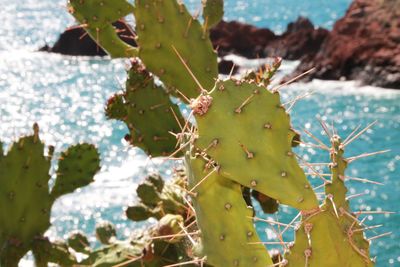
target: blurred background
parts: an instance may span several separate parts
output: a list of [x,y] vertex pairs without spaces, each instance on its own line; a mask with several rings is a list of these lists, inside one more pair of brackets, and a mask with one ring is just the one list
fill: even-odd
[[[377,266],[400,266],[399,216],[400,190],[400,92],[400,50],[400,21],[395,19],[399,12],[399,1],[303,0],[269,0],[243,1],[225,0],[225,21],[211,32],[214,44],[220,46],[221,71],[231,68],[235,62],[238,74],[258,67],[275,55],[285,58],[277,79],[285,79],[312,66],[317,68],[311,79],[282,88],[283,103],[310,90],[313,94],[300,102],[290,111],[295,129],[306,129],[328,142],[316,118],[320,117],[329,124],[333,123],[344,138],[359,124],[364,126],[376,120],[378,124],[347,148],[346,154],[350,156],[387,149],[389,153],[356,161],[349,167],[349,176],[360,177],[384,183],[383,186],[352,181],[348,182],[349,194],[366,193],[363,197],[352,199],[353,210],[394,211],[394,214],[367,215],[367,225],[385,224],[381,229],[370,231],[369,236],[392,232],[390,236],[372,241],[371,254],[377,257]],[[76,23],[66,10],[66,2],[57,0],[18,0],[10,1],[0,0],[0,16],[2,20],[0,28],[0,137],[6,148],[22,134],[30,134],[33,123],[38,121],[44,143],[56,146],[56,153],[77,142],[96,143],[101,152],[102,168],[94,184],[60,199],[52,210],[52,228],[47,234],[53,238],[63,237],[72,230],[82,230],[94,239],[94,225],[102,220],[109,220],[116,223],[120,236],[129,236],[131,230],[152,222],[134,223],[125,219],[124,208],[136,200],[135,190],[137,183],[147,174],[158,170],[166,177],[171,177],[171,167],[180,163],[166,163],[159,159],[148,159],[142,151],[127,145],[123,138],[128,131],[124,123],[106,120],[103,107],[108,98],[124,86],[128,62],[124,60],[111,60],[106,57],[73,56],[37,51],[42,47],[49,52],[63,31]],[[296,152],[311,162],[324,162],[329,159],[325,152],[300,146]],[[263,224],[258,224],[257,228],[264,241],[276,241],[274,233]],[[281,207],[283,211],[277,215],[280,221],[287,222],[297,213],[292,209]],[[200,8],[200,0],[185,0],[193,14]],[[317,178],[309,177],[314,186],[319,184]],[[286,240],[292,241],[294,233],[287,233]]]

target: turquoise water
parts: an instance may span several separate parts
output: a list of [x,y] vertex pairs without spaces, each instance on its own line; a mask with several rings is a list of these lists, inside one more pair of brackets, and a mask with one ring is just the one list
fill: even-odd
[[[158,159],[148,160],[140,150],[128,147],[122,140],[128,129],[121,123],[106,120],[103,113],[104,104],[108,97],[120,89],[125,79],[126,62],[122,60],[111,61],[106,59],[76,58],[32,52],[46,42],[53,43],[59,33],[73,22],[63,7],[64,1],[45,0],[41,1],[17,0],[12,3],[0,0],[0,14],[2,18],[0,29],[0,138],[7,146],[21,134],[30,133],[32,122],[39,122],[43,139],[49,144],[55,145],[57,153],[71,144],[82,141],[96,143],[101,151],[102,169],[94,184],[58,200],[52,212],[52,227],[48,234],[53,237],[64,237],[69,231],[77,229],[85,231],[93,238],[94,225],[101,220],[110,220],[116,223],[121,237],[129,235],[130,230],[143,225],[127,221],[123,214],[124,207],[135,201],[134,189],[146,173],[159,170],[169,177],[169,169],[173,163],[164,163]],[[377,257],[378,266],[400,266],[399,226],[400,220],[398,204],[400,200],[400,92],[369,87],[359,87],[353,82],[314,81],[306,84],[295,84],[283,90],[283,102],[312,89],[314,94],[298,103],[291,113],[295,128],[306,128],[328,142],[315,117],[320,116],[329,123],[333,120],[340,133],[345,136],[360,123],[364,125],[378,119],[378,124],[350,146],[345,153],[350,156],[390,148],[390,153],[360,160],[351,164],[348,175],[371,179],[385,184],[384,186],[372,185],[349,181],[350,194],[367,193],[361,198],[352,199],[352,207],[356,210],[386,210],[398,212],[391,215],[369,215],[366,221],[368,225],[384,224],[385,226],[369,233],[369,237],[386,232],[393,232],[392,236],[376,240],[372,244],[372,254]],[[278,32],[285,28],[287,22],[294,20],[299,14],[310,15],[317,25],[329,27],[334,19],[342,15],[350,1],[270,1],[261,0],[257,1],[227,1],[227,19],[237,17],[261,26],[268,25]],[[327,154],[321,151],[303,147],[298,149],[298,153],[311,162],[326,162]],[[275,241],[273,233],[266,225],[258,223],[257,227],[264,240]],[[280,221],[287,222],[296,214],[292,209],[282,208],[285,212],[278,215]],[[285,73],[294,68],[294,62],[284,62]],[[320,184],[318,178],[309,177],[314,185]],[[292,241],[292,233],[285,236],[288,241]],[[243,64],[249,64],[244,60],[239,60]],[[197,5],[191,5],[193,11]]]

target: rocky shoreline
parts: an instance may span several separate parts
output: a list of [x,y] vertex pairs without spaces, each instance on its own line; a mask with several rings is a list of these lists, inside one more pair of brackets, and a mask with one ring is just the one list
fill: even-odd
[[[310,80],[314,78],[330,80],[358,80],[363,84],[389,88],[400,89],[400,0],[354,0],[347,11],[344,17],[337,21],[331,31],[316,27],[306,18],[301,17],[296,21],[289,24],[284,34],[278,35],[268,29],[258,28],[254,26],[234,21],[228,22],[222,21],[210,31],[210,37],[220,57],[233,53],[248,58],[281,57],[288,60],[301,60],[299,66],[290,77],[294,77],[314,67],[315,71],[302,80]],[[66,30],[53,47],[45,47],[40,50],[71,55],[105,56],[105,52],[87,35],[81,27]],[[120,38],[134,46],[134,31],[122,21],[113,24],[119,31]],[[232,62],[222,60],[219,67],[221,73],[228,73],[232,66]]]

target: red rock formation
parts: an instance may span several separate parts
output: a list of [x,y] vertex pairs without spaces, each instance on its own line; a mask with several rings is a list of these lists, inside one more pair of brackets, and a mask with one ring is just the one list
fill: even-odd
[[234,21],[229,22],[221,21],[215,28],[211,29],[210,34],[211,39],[215,47],[218,48],[219,55],[222,56],[231,53],[240,55],[248,58],[267,57],[271,57],[276,56],[292,60],[300,59],[304,56],[312,54],[313,55],[318,51],[323,41],[328,34],[328,31],[324,29],[315,29],[313,24],[306,18],[300,17],[297,21],[289,24],[286,32],[281,35],[275,35],[271,30],[267,29],[258,28],[254,26]]
[[365,84],[391,88],[400,88],[400,0],[354,0],[343,18],[336,22],[333,29],[322,45],[320,51],[314,56],[309,56],[303,59],[299,67],[293,76],[305,71],[312,67],[316,67],[316,71],[308,78],[315,78],[335,80],[343,78],[355,80],[359,80]]

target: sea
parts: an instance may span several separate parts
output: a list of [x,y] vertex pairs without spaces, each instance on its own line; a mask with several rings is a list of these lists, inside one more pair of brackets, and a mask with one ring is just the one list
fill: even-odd
[[[180,162],[168,162],[161,158],[150,159],[139,149],[130,147],[123,139],[128,130],[124,123],[105,119],[104,106],[109,96],[123,89],[128,61],[105,58],[87,57],[73,57],[37,52],[38,48],[46,44],[53,44],[61,32],[76,23],[66,10],[66,0],[16,0],[12,1],[0,0],[0,137],[6,150],[22,135],[31,134],[33,122],[39,123],[41,139],[48,145],[55,145],[57,155],[70,145],[85,142],[96,144],[101,154],[101,171],[96,175],[94,183],[57,200],[52,210],[51,227],[46,234],[52,239],[65,239],[71,231],[78,230],[85,232],[94,246],[98,246],[94,236],[95,224],[105,220],[113,222],[117,226],[119,238],[127,238],[133,230],[153,224],[154,220],[137,223],[127,220],[123,212],[127,206],[137,201],[135,190],[139,182],[149,173],[160,172],[167,180],[171,175],[171,169]],[[352,210],[367,212],[360,215],[368,226],[384,225],[366,232],[367,237],[371,239],[371,254],[376,260],[376,267],[400,266],[400,178],[400,91],[359,85],[356,81],[327,81],[315,80],[308,83],[295,83],[281,89],[282,102],[287,103],[299,96],[308,95],[294,106],[290,113],[294,127],[302,132],[303,139],[309,142],[315,141],[304,133],[305,128],[327,144],[329,140],[318,122],[319,118],[335,128],[344,139],[360,124],[362,128],[377,120],[375,125],[346,148],[346,155],[350,157],[390,149],[387,153],[359,159],[350,164],[347,175],[377,182],[384,185],[348,180],[349,195],[363,194],[351,200]],[[342,16],[350,4],[351,0],[265,0],[243,1],[225,0],[225,19],[242,21],[262,27],[269,27],[277,33],[283,32],[289,22],[295,21],[299,16],[309,17],[316,26],[331,29],[335,21]],[[310,162],[325,162],[329,159],[325,150],[302,146],[295,151]],[[264,215],[256,204],[257,216],[287,223],[297,214],[296,210],[281,205],[278,215]],[[263,241],[277,241],[275,233],[267,223],[257,223],[256,227]],[[270,59],[249,60],[231,55],[227,57],[245,68],[254,68]],[[289,73],[298,65],[297,61],[284,61],[278,77]],[[200,0],[186,0],[191,12],[196,13],[200,7]],[[20,262],[20,266],[32,266],[30,255]],[[322,184],[318,177],[310,175],[309,179],[314,186]],[[293,241],[293,232],[287,232],[284,237],[287,242]],[[53,178],[58,163],[54,161],[51,173]],[[280,246],[267,246],[276,249]],[[382,238],[373,238],[385,234]],[[318,170],[324,172],[323,167]]]

